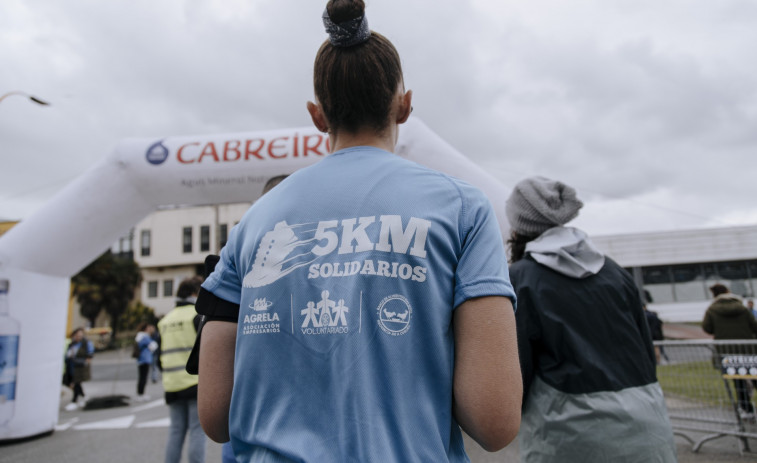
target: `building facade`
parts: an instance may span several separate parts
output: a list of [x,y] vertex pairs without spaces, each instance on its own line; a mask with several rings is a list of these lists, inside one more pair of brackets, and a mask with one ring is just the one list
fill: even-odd
[[[746,298],[753,298],[757,292],[757,225],[749,226],[627,234],[592,237],[592,241],[607,255],[631,272],[640,288],[650,310],[657,311],[663,320],[678,322],[699,322],[712,299],[708,288],[715,283],[724,283],[733,293]],[[140,293],[142,302],[155,310],[157,315],[164,315],[174,306],[175,292],[182,279],[202,273],[205,255],[219,253],[226,241],[231,228],[238,222],[249,207],[250,203],[166,209],[151,214],[137,224],[131,232],[114,245],[113,251],[127,256],[131,254],[143,271],[143,280]]]
[[701,321],[712,298],[708,288],[716,283],[723,283],[735,294],[745,298],[753,298],[757,290],[757,225],[735,227],[657,232],[594,237],[592,241],[605,253],[631,272],[638,284],[646,293],[650,310],[657,311],[664,321],[688,322]]
[[241,218],[250,206],[249,203],[209,206],[165,209],[154,212],[141,221],[112,247],[113,252],[126,256],[130,254],[142,270],[142,282],[139,294],[142,303],[154,309],[157,316],[167,314],[175,305],[175,294],[180,282],[187,277],[204,274],[204,259],[209,254],[218,254],[227,241],[230,230]]

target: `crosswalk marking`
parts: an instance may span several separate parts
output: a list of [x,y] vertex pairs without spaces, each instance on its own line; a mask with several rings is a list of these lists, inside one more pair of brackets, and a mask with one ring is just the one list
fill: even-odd
[[122,429],[129,428],[135,420],[135,415],[128,415],[121,417],[88,423],[75,426],[72,429],[79,430],[91,430],[114,429]]
[[149,428],[168,427],[170,424],[170,417],[160,419],[141,423],[139,423],[134,427],[138,428]]
[[138,412],[149,409],[159,406],[165,405],[165,401],[164,399],[160,399],[145,404],[140,406],[134,407],[131,408],[131,412],[135,413]]
[[74,417],[66,422],[66,423],[59,424],[55,426],[55,431],[64,431],[68,429],[75,423],[79,421],[79,417]]

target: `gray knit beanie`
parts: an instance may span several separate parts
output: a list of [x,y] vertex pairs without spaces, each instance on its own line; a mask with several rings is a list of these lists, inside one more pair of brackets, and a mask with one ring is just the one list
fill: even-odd
[[512,229],[520,235],[537,236],[551,228],[563,225],[576,217],[583,204],[577,197],[575,189],[563,183],[543,177],[535,176],[520,181],[514,188],[506,203],[506,214]]

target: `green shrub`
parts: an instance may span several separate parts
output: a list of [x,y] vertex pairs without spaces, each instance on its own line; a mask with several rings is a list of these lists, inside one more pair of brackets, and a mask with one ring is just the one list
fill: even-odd
[[141,301],[134,301],[129,305],[127,309],[120,318],[119,323],[119,330],[128,331],[126,332],[134,331],[141,322],[146,322],[154,324],[157,323],[157,317],[155,316],[154,309],[141,303]]

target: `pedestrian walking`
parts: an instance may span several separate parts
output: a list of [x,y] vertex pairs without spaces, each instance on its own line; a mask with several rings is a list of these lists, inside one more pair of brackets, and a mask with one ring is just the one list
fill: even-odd
[[93,343],[86,338],[83,328],[75,328],[70,335],[70,342],[66,351],[65,359],[64,384],[68,385],[73,391],[73,395],[72,402],[66,405],[65,410],[72,411],[80,407],[84,407],[85,403],[84,399],[85,395],[82,385],[82,383],[91,379],[91,359],[93,358],[95,351]]
[[155,325],[143,321],[138,327],[138,331],[135,337],[136,349],[137,355],[136,359],[138,370],[137,395],[136,401],[140,402],[149,400],[150,396],[144,393],[150,367],[153,362],[153,354],[157,349],[157,344],[152,338],[152,334],[155,330]]

